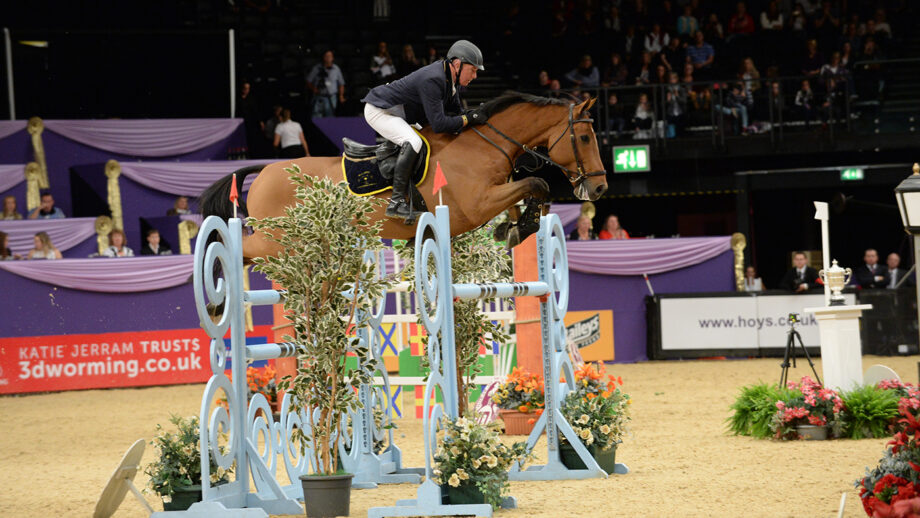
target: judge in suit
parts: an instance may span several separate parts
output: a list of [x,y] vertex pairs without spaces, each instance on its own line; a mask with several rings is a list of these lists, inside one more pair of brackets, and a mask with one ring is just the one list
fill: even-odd
[[864,289],[882,289],[887,287],[888,275],[887,268],[883,265],[878,264],[878,255],[876,249],[866,249],[864,256],[864,260],[865,264],[860,266],[855,269],[854,274],[858,284]]
[[801,293],[813,288],[817,287],[818,273],[814,268],[807,266],[807,259],[804,252],[795,252],[793,256],[793,268],[787,271],[780,283],[780,287],[797,293]]
[[[901,282],[905,275],[907,275],[907,271],[899,267],[900,263],[900,256],[896,253],[891,253],[887,258],[887,262],[888,278],[886,286],[889,289],[896,289],[897,285]],[[912,273],[907,280],[901,286],[915,286],[915,277]]]

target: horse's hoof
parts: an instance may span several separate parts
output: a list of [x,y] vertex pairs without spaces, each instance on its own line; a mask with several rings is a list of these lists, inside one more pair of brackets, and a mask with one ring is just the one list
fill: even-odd
[[517,227],[513,227],[508,233],[507,238],[507,248],[510,249],[515,247],[520,244],[519,231]]
[[509,232],[510,223],[506,221],[494,227],[493,234],[493,239],[498,242],[507,240]]

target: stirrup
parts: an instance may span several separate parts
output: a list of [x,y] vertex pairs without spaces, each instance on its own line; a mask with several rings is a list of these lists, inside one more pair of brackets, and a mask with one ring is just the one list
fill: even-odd
[[405,199],[399,200],[391,199],[385,210],[385,216],[392,218],[397,218],[401,219],[406,218],[410,215],[410,208],[408,203]]

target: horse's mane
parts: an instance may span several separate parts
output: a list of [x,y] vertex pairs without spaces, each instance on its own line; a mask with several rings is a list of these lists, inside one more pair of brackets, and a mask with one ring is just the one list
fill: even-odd
[[490,117],[514,105],[524,103],[528,103],[540,106],[554,105],[563,106],[568,106],[571,102],[570,100],[545,97],[514,91],[506,91],[499,96],[484,103],[481,108]]

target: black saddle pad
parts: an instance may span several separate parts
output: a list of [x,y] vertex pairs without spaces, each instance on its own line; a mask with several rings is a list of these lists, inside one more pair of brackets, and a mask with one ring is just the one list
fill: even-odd
[[[380,193],[392,188],[392,179],[386,179],[380,173],[377,159],[373,157],[356,159],[343,155],[342,160],[343,176],[351,193],[360,196],[368,196]],[[423,158],[412,177],[413,183],[417,186],[423,182],[427,175],[430,152],[430,146],[422,136],[424,145],[423,152]]]

